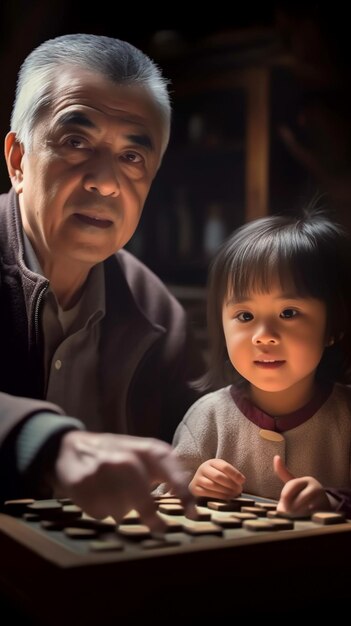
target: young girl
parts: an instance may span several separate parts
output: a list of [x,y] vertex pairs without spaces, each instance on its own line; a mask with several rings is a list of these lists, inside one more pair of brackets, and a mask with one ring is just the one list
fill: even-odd
[[345,232],[322,213],[317,211],[299,217],[269,216],[241,226],[222,246],[211,267],[208,294],[208,316],[211,350],[210,369],[202,383],[203,390],[223,385],[219,390],[205,395],[190,408],[176,431],[173,442],[176,454],[182,459],[189,474],[190,489],[194,495],[225,499],[238,496],[242,491],[279,500],[278,510],[293,515],[305,515],[314,510],[341,508],[343,487],[350,488],[351,412],[351,389],[346,386],[351,357],[350,342],[351,299],[351,242]]

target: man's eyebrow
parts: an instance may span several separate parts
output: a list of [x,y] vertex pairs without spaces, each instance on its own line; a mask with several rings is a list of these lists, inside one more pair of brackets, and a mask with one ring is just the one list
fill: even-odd
[[127,137],[128,141],[129,141],[136,144],[151,150],[155,149],[152,141],[149,135],[145,134],[128,134]]
[[[65,113],[59,117],[57,121],[59,125],[64,126],[80,126],[91,129],[97,129],[98,127],[92,121],[92,120],[83,113],[78,111],[73,111]],[[154,150],[154,145],[151,138],[148,134],[144,133],[128,133],[126,137],[128,141],[146,148],[149,150]],[[122,120],[126,122],[124,123],[129,123],[129,120]]]
[[65,126],[73,125],[80,126],[87,128],[96,129],[96,125],[85,115],[83,113],[76,111],[65,113],[58,118],[58,124]]

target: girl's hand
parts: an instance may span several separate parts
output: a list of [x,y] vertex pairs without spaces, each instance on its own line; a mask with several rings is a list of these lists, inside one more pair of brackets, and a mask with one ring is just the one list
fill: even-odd
[[245,481],[245,476],[230,464],[222,459],[215,458],[206,461],[200,465],[188,487],[194,496],[200,497],[203,496],[222,499],[229,499],[240,495]]
[[274,470],[276,474],[285,484],[281,492],[280,499],[277,506],[277,511],[290,517],[305,517],[309,516],[315,511],[326,511],[331,510],[331,505],[323,487],[316,479],[310,476],[295,478],[288,470],[279,455],[275,455],[273,462]]

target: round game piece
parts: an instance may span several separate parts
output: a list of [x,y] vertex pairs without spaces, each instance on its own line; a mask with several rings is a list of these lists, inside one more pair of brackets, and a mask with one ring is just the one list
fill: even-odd
[[182,505],[178,504],[159,504],[158,506],[158,510],[163,513],[166,513],[170,515],[183,515],[184,513],[184,508]]
[[124,550],[124,546],[122,542],[116,539],[112,540],[98,540],[90,542],[89,545],[90,551],[98,552],[120,551]]
[[145,539],[151,537],[151,532],[148,526],[140,524],[122,525],[121,523],[116,530],[119,534],[129,538],[138,539]]
[[317,512],[312,515],[312,521],[319,524],[328,525],[334,524],[341,523],[345,521],[345,516],[343,513],[335,512]]
[[68,527],[64,529],[64,532],[66,536],[74,539],[84,539],[96,537],[98,534],[96,530],[92,529],[84,528],[72,527]]
[[16,516],[20,516],[26,511],[28,511],[28,505],[33,504],[35,499],[17,499],[15,500],[8,500],[4,502],[5,512],[10,515]]
[[273,518],[275,519],[270,519],[270,521],[274,526],[277,530],[290,530],[294,529],[294,523],[292,519],[280,518]]
[[235,515],[227,515],[224,513],[214,513],[213,515],[212,513],[211,521],[215,524],[220,526],[223,528],[240,528],[242,524],[242,522],[239,518],[234,516]]
[[256,520],[247,520],[243,522],[243,527],[247,529],[247,530],[258,531],[269,531],[276,530],[274,524],[266,519],[258,519]]

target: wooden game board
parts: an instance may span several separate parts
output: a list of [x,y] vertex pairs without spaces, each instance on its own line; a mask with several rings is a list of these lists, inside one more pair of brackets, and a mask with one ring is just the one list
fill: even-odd
[[[98,624],[117,618],[128,619],[131,624],[147,615],[157,623],[179,623],[183,618],[195,624],[197,619],[226,617],[233,612],[242,615],[254,612],[270,615],[287,607],[306,606],[312,610],[314,605],[330,597],[334,603],[347,602],[350,587],[348,573],[351,550],[351,522],[336,514],[323,514],[309,519],[287,520],[277,516],[274,502],[247,495],[227,502],[198,501],[198,520],[189,520],[175,498],[159,498],[158,505],[159,513],[168,526],[165,534],[155,536],[141,523],[136,511],[130,512],[118,526],[110,517],[99,521],[88,517],[77,507],[66,501],[36,501],[9,503],[0,518],[0,588],[38,624],[70,624],[66,616],[75,624]],[[184,609],[185,599],[191,608]]]

